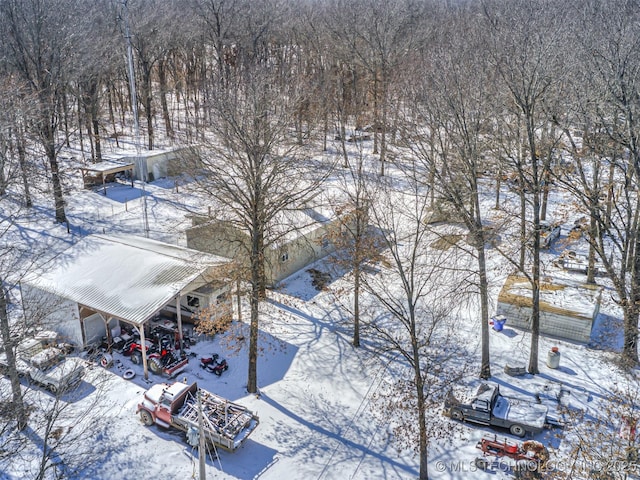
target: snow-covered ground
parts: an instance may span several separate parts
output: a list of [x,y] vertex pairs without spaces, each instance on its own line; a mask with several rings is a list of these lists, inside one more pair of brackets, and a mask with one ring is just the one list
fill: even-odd
[[[259,415],[260,425],[238,452],[220,452],[219,459],[207,458],[208,478],[231,479],[413,479],[419,475],[419,460],[412,450],[398,448],[373,399],[388,373],[381,360],[365,346],[356,350],[350,343],[350,328],[336,314],[336,292],[349,292],[348,280],[335,278],[330,291],[315,291],[309,273],[303,270],[285,280],[280,289],[270,292],[262,308],[261,349],[258,367],[259,396],[246,394],[247,362],[246,345],[237,339],[245,325],[236,322],[230,333],[193,345],[189,369],[180,375],[215,393],[244,405]],[[186,443],[182,432],[143,426],[134,412],[144,390],[161,379],[152,375],[145,381],[138,366],[133,366],[128,358],[116,356],[104,401],[103,425],[95,431],[95,450],[102,453],[99,463],[87,465],[75,478],[109,479],[120,478],[198,478],[198,453]],[[573,343],[541,337],[539,376],[511,377],[502,372],[505,365],[528,363],[529,335],[507,325],[501,332],[491,331],[492,379],[503,393],[532,401],[537,397],[555,408],[554,393],[562,386],[571,393],[574,406],[593,411],[618,380],[612,373],[611,353],[601,349]],[[53,223],[50,206],[42,203],[26,214],[7,199],[0,205],[5,219],[13,214],[13,225],[1,240],[30,249],[48,259],[88,233],[123,233],[144,234],[140,183],[133,188],[127,185],[109,186],[106,196],[100,191],[77,190],[67,197],[71,232]],[[432,442],[430,450],[430,477],[436,479],[467,479],[474,470],[474,478],[498,479],[512,476],[505,467],[477,473],[473,463],[479,452],[474,446],[489,429],[441,419],[451,429],[448,435]],[[197,197],[175,179],[161,179],[145,186],[151,238],[184,245],[183,229],[190,224],[185,214],[199,206]],[[20,457],[0,457],[0,478],[15,480],[34,477],[28,452],[37,453],[36,445]],[[603,332],[608,344],[616,347],[618,331],[607,322],[621,317],[620,309],[605,295],[595,332]],[[477,318],[477,308],[472,305],[459,313],[460,327],[472,350],[478,351],[480,327]],[[510,269],[504,258],[489,248],[491,288],[493,302]],[[570,440],[561,429],[548,430],[538,436],[560,460],[569,449]],[[220,378],[199,368],[198,358],[215,352],[228,361],[230,368]],[[76,392],[64,398],[81,408],[95,399],[90,374]],[[545,364],[546,354],[555,345],[561,352],[560,369],[550,369]],[[555,270],[552,261],[559,252],[553,249],[543,257],[548,273],[580,277]],[[137,369],[137,376],[131,382],[120,378],[127,368]],[[563,198],[559,196],[549,210],[562,213]],[[327,261],[320,261],[313,267],[329,272]],[[468,388],[476,387],[479,381],[469,375]],[[50,395],[35,388],[32,395]],[[558,213],[569,224],[574,218]],[[433,411],[428,414],[441,417],[441,412]]]

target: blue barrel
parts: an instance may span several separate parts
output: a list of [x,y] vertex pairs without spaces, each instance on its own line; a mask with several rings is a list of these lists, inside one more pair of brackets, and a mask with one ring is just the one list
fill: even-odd
[[507,320],[507,318],[503,315],[498,315],[491,318],[491,325],[493,325],[493,329],[498,332],[502,331]]

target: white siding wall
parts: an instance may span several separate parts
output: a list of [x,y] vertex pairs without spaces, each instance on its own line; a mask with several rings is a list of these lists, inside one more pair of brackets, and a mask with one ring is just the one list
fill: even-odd
[[[590,342],[593,319],[582,317],[563,315],[553,312],[548,312],[544,310],[540,312],[540,332],[546,335],[586,343]],[[523,307],[499,301],[497,305],[496,315],[504,315],[507,319],[506,325],[526,330],[530,330],[531,324],[531,307]]]
[[61,336],[63,340],[76,345],[83,345],[83,339],[78,307],[77,303],[62,298],[40,289],[23,283],[21,286],[23,304],[25,315],[25,321],[28,326],[41,326],[46,329],[52,330],[56,332]]
[[85,333],[86,344],[90,344],[99,343],[104,336],[106,336],[106,323],[104,317],[100,314],[96,313],[91,315],[83,320]]

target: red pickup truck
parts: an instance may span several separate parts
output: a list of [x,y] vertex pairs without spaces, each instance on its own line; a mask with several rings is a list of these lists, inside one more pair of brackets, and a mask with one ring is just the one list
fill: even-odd
[[156,424],[165,428],[173,427],[186,432],[189,438],[194,432],[199,432],[199,418],[198,396],[203,414],[203,433],[208,443],[232,452],[242,445],[259,423],[258,417],[243,406],[206,391],[198,388],[197,383],[189,385],[179,382],[171,384],[164,383],[155,385],[145,392],[142,400],[138,405],[137,411],[143,424],[150,426]]

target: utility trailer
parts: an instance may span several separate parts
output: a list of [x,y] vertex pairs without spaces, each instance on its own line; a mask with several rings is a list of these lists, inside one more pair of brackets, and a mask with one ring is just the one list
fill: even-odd
[[179,382],[171,384],[158,384],[153,386],[145,392],[142,402],[138,404],[137,410],[143,423],[148,426],[156,424],[165,428],[173,427],[187,433],[188,437],[200,430],[198,396],[200,401],[202,413],[202,431],[208,444],[230,451],[235,450],[240,447],[259,423],[258,417],[242,405],[235,403],[209,392],[198,388],[197,383],[190,385]]

